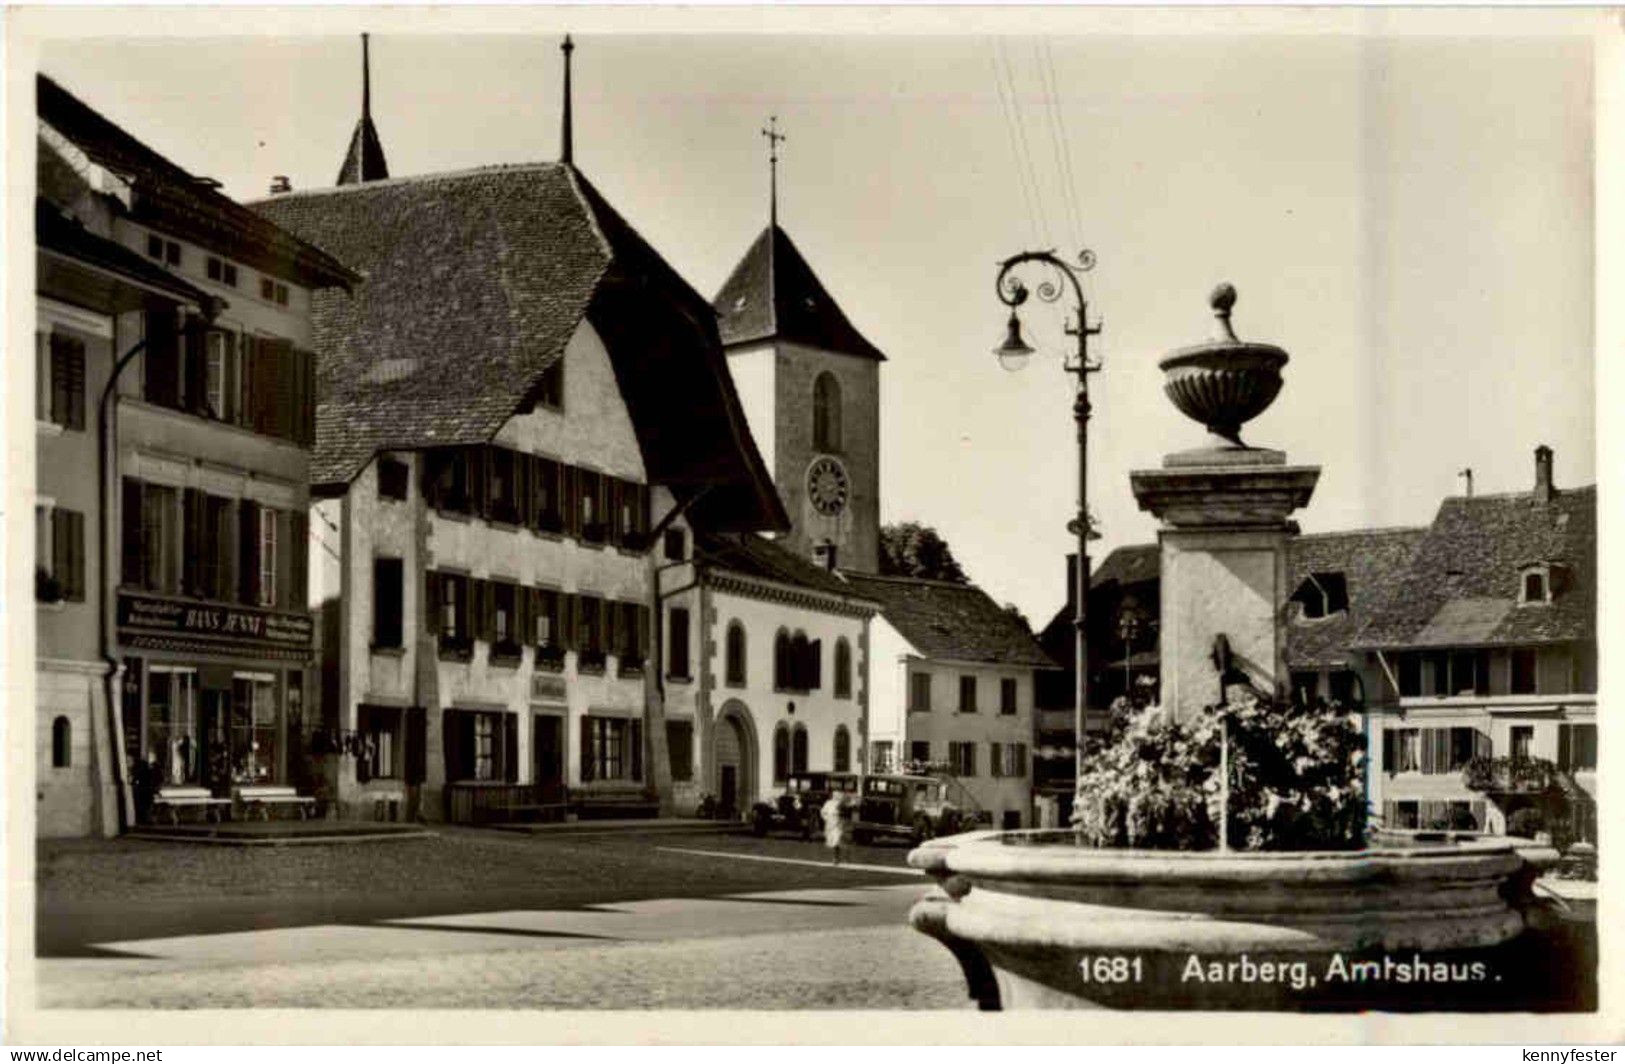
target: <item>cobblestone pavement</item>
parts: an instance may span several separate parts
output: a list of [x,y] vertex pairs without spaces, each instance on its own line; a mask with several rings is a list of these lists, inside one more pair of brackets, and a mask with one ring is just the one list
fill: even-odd
[[[293,869],[251,851],[179,852],[179,865],[166,865],[161,854],[109,845],[42,854],[37,1001],[41,1007],[223,1008],[228,1007],[741,1008],[968,1008],[962,977],[947,950],[906,926],[906,912],[927,883],[902,867],[906,848],[860,848],[851,857],[862,866],[832,870],[821,847],[793,840],[734,836],[626,836],[596,840],[491,839],[476,832],[388,845],[396,856],[338,852],[299,858]],[[377,876],[364,896],[354,881],[372,861],[395,873],[407,847],[417,847],[415,875],[405,880]],[[161,900],[146,884],[178,867],[189,877],[177,899]],[[250,886],[246,866],[269,869],[273,891],[262,881]]]

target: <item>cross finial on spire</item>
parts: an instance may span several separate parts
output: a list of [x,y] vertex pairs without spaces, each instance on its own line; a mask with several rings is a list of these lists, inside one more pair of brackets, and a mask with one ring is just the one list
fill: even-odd
[[784,135],[778,132],[776,115],[771,115],[768,127],[761,130],[762,135],[768,139],[770,146],[770,225],[776,228],[776,207],[777,203],[776,182],[776,172],[778,157],[778,145],[788,138]]
[[562,118],[561,149],[561,162],[568,165],[573,163],[572,95],[571,90],[571,57],[575,46],[567,33],[561,46],[564,59],[563,103]]

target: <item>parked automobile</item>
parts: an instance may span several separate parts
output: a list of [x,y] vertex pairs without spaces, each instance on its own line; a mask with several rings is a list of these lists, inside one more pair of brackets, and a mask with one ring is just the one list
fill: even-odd
[[907,775],[877,775],[864,777],[858,815],[853,832],[854,841],[864,845],[878,834],[906,838],[915,844],[937,836],[957,833],[967,821],[966,815],[947,795],[946,781],[934,777]]
[[821,831],[820,810],[832,792],[838,791],[856,795],[859,777],[850,773],[824,772],[794,773],[788,777],[783,791],[770,801],[757,802],[752,809],[751,824],[755,834],[764,835],[773,830],[791,831],[807,839]]

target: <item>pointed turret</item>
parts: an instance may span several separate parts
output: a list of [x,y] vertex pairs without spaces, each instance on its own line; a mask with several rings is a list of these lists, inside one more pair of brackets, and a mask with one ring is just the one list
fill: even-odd
[[381,142],[370,115],[370,68],[369,35],[364,33],[362,37],[363,53],[362,111],[340,169],[336,184],[343,185],[387,179],[389,174]]
[[756,239],[718,293],[713,304],[719,316],[719,329],[725,346],[778,338],[828,351],[885,361],[885,356],[854,327],[786,233],[773,223]]

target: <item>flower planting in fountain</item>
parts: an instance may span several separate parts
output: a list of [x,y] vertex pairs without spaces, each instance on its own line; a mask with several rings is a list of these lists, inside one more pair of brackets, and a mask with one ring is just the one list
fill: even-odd
[[1363,791],[1365,739],[1357,716],[1334,704],[1299,705],[1247,695],[1178,723],[1157,707],[1127,708],[1115,716],[1107,741],[1090,755],[1077,785],[1073,824],[1081,842],[1092,846],[1164,850],[1217,850],[1221,812],[1221,729],[1228,729],[1228,845],[1232,850],[1283,851],[1353,850],[1364,846],[1368,812]]

